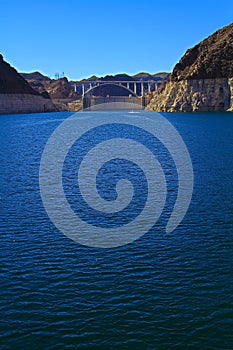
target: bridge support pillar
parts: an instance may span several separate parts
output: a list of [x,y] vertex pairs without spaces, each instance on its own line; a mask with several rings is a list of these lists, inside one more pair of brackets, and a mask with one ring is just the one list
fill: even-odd
[[149,82],[148,83],[148,92],[150,95],[151,91],[151,86]]
[[141,83],[141,96],[144,96],[144,83]]
[[77,86],[78,85],[74,84],[74,92],[77,92]]
[[144,96],[142,96],[142,100],[140,101],[142,101],[142,105],[143,109],[146,107],[146,97]]
[[136,96],[137,93],[137,83],[135,81],[134,86],[134,92]]
[[86,85],[82,84],[82,95],[84,98],[85,90],[85,86]]

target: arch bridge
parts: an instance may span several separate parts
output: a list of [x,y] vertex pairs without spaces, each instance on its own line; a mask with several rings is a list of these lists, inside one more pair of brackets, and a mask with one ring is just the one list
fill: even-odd
[[[102,85],[102,86],[113,85],[121,87],[128,91],[128,92],[134,96],[144,96],[145,94],[149,94],[154,90],[157,88],[157,82],[155,81],[134,81],[136,80],[131,81],[127,80],[128,81],[121,80],[117,81],[115,80],[111,81],[103,80],[92,80],[94,81],[90,81],[82,83],[82,96],[86,95],[86,94],[91,92],[96,88]],[[74,90],[76,93],[77,89],[77,85],[80,85],[75,83],[74,86]]]
[[[131,104],[138,105],[138,108],[144,109],[146,105],[146,95],[149,94],[157,88],[157,83],[158,82],[154,81],[117,80],[92,80],[94,81],[82,82],[82,93],[83,109],[91,108],[95,105],[99,104],[108,103],[110,102],[114,103],[118,102],[126,104]],[[128,96],[111,96],[107,95],[107,97],[99,96],[92,96],[92,91],[101,86],[117,86],[122,88],[128,92]],[[80,84],[74,83],[74,91],[77,92],[77,86],[80,90]]]

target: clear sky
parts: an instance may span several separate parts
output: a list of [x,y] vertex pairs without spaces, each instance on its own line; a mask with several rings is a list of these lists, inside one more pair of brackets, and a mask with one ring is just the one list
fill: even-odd
[[214,0],[174,0],[119,0],[115,1],[107,0],[16,0],[3,0],[1,4],[0,17],[0,51],[8,62],[22,72],[39,71],[54,78],[55,72],[64,73],[69,79],[80,79],[94,74],[100,76],[107,74],[125,73],[132,74],[142,71],[153,73],[161,71],[171,71],[174,66],[186,50],[217,30],[233,21],[233,0],[218,1]]

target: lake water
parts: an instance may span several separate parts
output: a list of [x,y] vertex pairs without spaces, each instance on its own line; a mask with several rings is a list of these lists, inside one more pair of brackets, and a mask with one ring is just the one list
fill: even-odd
[[[58,125],[71,115],[69,112],[27,115],[0,115],[0,166],[0,241],[1,282],[0,297],[0,349],[154,349],[159,350],[178,349],[233,350],[233,114],[226,113],[163,114],[177,130],[183,139],[192,159],[194,178],[193,196],[188,211],[181,224],[171,233],[165,234],[164,223],[167,218],[166,212],[149,232],[129,244],[114,248],[92,248],[75,242],[60,232],[49,219],[41,199],[39,185],[39,171],[41,156],[47,141]],[[140,112],[140,115],[153,115],[152,113]],[[170,179],[177,180],[175,175]],[[72,163],[71,157],[68,166]]]

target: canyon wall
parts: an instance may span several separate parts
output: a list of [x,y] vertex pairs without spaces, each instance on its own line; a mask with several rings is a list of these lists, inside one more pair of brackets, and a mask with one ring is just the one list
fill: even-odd
[[169,81],[165,86],[154,93],[147,107],[148,110],[167,112],[180,112],[203,111],[233,111],[233,23],[219,30],[197,45],[187,51],[178,64],[174,68]]
[[50,98],[44,98],[40,93],[36,92],[20,74],[4,60],[2,55],[0,55],[0,114],[21,113],[30,113],[43,112],[56,111],[58,110],[58,106],[52,102]]

